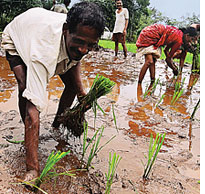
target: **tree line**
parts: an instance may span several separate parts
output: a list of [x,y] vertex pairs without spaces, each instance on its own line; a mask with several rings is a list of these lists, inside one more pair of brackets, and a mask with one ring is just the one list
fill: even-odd
[[[139,34],[143,28],[149,25],[156,23],[160,23],[168,25],[172,25],[178,27],[185,27],[193,23],[200,23],[200,18],[195,13],[191,16],[181,18],[181,21],[164,16],[157,9],[149,7],[150,3],[150,0],[123,0],[123,7],[126,7],[129,11],[129,23],[127,31],[127,42],[135,42]],[[16,16],[30,8],[35,7],[43,7],[47,9],[51,8],[53,4],[53,0],[1,0],[0,5],[1,9],[0,10],[0,31],[2,31],[7,24]],[[115,0],[86,0],[88,1],[97,3],[101,8],[104,14],[106,21],[106,26],[112,31],[114,27],[115,19],[115,12],[116,8],[115,4]],[[59,3],[64,1],[62,0],[58,0]],[[85,0],[80,0],[83,1]]]

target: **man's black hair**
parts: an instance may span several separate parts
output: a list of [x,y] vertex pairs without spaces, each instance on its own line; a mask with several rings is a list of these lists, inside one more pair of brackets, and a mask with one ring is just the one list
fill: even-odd
[[67,6],[69,6],[69,5],[71,2],[71,0],[64,0],[64,4]]
[[180,29],[183,33],[184,34],[188,34],[188,35],[193,37],[198,35],[196,29],[192,27],[189,27],[185,28],[180,28],[179,31]]
[[105,20],[102,12],[98,6],[94,3],[90,2],[79,2],[81,3],[74,4],[67,14],[67,18],[66,23],[67,21],[69,31],[70,33],[74,33],[76,30],[78,24],[84,25],[85,26],[89,26],[97,30],[98,31],[98,35],[99,37],[103,34],[105,26]]

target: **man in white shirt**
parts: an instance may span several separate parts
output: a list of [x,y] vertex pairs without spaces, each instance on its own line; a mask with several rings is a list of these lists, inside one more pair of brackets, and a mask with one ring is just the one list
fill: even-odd
[[118,43],[121,43],[123,48],[124,56],[126,59],[127,55],[127,49],[125,43],[127,31],[129,17],[129,13],[127,9],[128,8],[123,8],[123,4],[121,0],[116,0],[116,8],[117,6],[116,14],[116,18],[115,25],[114,27],[112,40],[115,42],[115,56],[117,56],[118,52]]
[[56,118],[53,124],[54,128],[58,129],[59,123],[57,117],[68,107],[70,107],[76,95],[79,99],[86,94],[84,90],[80,75],[80,59],[89,52],[98,41],[104,30],[104,17],[96,4],[87,2],[81,2],[73,6],[67,14],[58,13],[40,8],[32,8],[16,17],[13,21],[6,26],[2,35],[2,46],[5,50],[7,59],[17,80],[19,93],[19,108],[21,117],[25,125],[25,137],[26,163],[27,171],[24,180],[28,181],[38,176],[39,174],[38,147],[39,131],[40,121],[39,117],[40,113],[46,108],[48,99],[46,89],[47,84],[50,78],[56,74],[59,74],[65,86],[63,93],[60,100]]

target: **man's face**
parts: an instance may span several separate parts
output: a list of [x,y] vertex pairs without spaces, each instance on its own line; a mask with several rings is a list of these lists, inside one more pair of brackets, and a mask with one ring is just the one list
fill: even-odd
[[78,24],[78,25],[75,32],[73,33],[69,33],[69,30],[65,30],[64,33],[66,47],[68,55],[71,60],[76,60],[78,61],[85,55],[90,51],[93,49],[94,45],[96,45],[98,41],[99,37],[98,36],[97,30],[89,26],[84,26],[80,24]]
[[193,52],[196,48],[197,42],[197,38],[199,37],[195,36],[194,37],[187,35],[189,34],[185,34],[183,40],[185,48],[190,52]]
[[119,10],[122,6],[122,2],[120,1],[116,1],[116,6]]

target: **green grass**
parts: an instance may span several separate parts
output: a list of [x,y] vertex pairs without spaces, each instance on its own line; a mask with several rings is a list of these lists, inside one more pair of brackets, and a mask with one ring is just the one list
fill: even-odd
[[[115,43],[113,41],[109,40],[100,40],[99,43],[99,45],[105,48],[108,48],[114,50],[115,48]],[[128,52],[136,53],[136,48],[137,48],[135,43],[126,43],[127,48]],[[185,60],[185,63],[192,64],[192,60],[193,54],[189,53],[188,52]],[[163,49],[162,50],[162,54],[160,58],[161,59],[165,59],[165,55]],[[123,50],[122,47],[121,43],[120,45],[119,43],[119,50]],[[179,59],[175,59],[174,62],[175,60],[178,64],[179,63]],[[200,57],[199,55],[199,59],[200,61]]]

